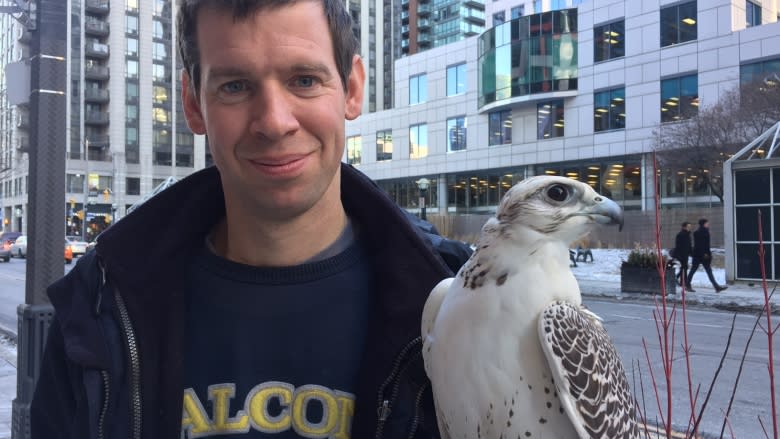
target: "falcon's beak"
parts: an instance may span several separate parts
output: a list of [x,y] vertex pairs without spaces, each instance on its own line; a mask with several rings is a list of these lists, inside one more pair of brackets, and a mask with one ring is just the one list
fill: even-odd
[[600,195],[596,195],[591,201],[590,206],[583,211],[583,214],[590,216],[597,222],[601,224],[607,224],[611,225],[615,224],[619,225],[619,230],[622,230],[624,222],[622,210],[619,205],[610,199]]

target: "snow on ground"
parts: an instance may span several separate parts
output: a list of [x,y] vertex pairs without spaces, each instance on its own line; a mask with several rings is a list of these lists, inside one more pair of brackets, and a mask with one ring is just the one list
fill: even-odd
[[[620,268],[623,261],[627,260],[630,250],[628,249],[592,249],[594,259],[594,263],[589,263],[578,262],[576,267],[572,267],[572,270],[576,276],[580,278],[613,282],[620,282]],[[703,267],[699,267],[693,278],[692,286],[713,287],[706,274]],[[717,282],[722,285],[725,284],[725,270],[722,268],[712,267],[713,273]],[[717,256],[719,250],[714,248],[713,252]]]

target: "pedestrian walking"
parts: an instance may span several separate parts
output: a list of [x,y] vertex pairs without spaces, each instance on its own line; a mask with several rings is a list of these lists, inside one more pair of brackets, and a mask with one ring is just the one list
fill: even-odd
[[722,286],[717,283],[713,275],[711,267],[712,255],[710,245],[709,220],[703,218],[698,221],[699,227],[693,234],[694,240],[691,269],[687,279],[689,285],[700,264],[703,267],[716,292],[720,292],[728,288],[724,285]]
[[683,281],[687,292],[695,292],[690,283],[687,279],[688,265],[689,258],[693,251],[693,247],[691,231],[692,227],[691,222],[682,222],[681,229],[676,236],[675,241],[675,245],[673,251],[673,257],[679,261],[680,265],[680,269],[676,276],[678,285],[683,285]]
[[47,290],[55,311],[31,408],[32,438],[97,439],[227,437],[371,437],[429,439],[439,437],[430,389],[421,357],[420,325],[423,306],[432,288],[459,268],[471,252],[466,245],[426,233],[406,216],[380,188],[353,167],[341,163],[345,145],[345,121],[357,118],[362,109],[365,73],[349,13],[341,0],[179,0],[176,30],[182,66],[182,104],[186,120],[194,134],[206,135],[215,166],[195,173],[158,194],[103,232],[94,250],[81,258],[75,268]]

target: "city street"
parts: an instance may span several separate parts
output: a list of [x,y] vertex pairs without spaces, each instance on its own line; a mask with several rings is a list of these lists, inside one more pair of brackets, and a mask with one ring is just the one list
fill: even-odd
[[[0,262],[0,327],[7,329],[11,329],[16,333],[17,321],[17,306],[25,301],[25,285],[26,259],[12,258],[8,263]],[[70,270],[76,264],[77,258],[70,264],[64,264],[63,274]]]
[[[589,308],[604,319],[604,323],[621,353],[629,378],[639,388],[640,374],[644,389],[644,398],[639,390],[636,395],[643,404],[649,420],[656,423],[658,408],[641,340],[646,340],[652,360],[654,377],[660,389],[661,405],[665,408],[665,388],[653,315],[654,306],[649,302],[618,301],[588,296],[588,290],[583,290],[585,302]],[[742,375],[729,419],[736,438],[752,438],[763,437],[757,416],[770,428],[770,405],[767,368],[768,354],[766,337],[758,332],[753,340],[747,355]],[[703,401],[724,349],[733,314],[706,308],[688,309],[688,329],[691,348],[692,378],[694,387],[701,385],[698,409]],[[715,386],[699,431],[718,437],[744,348],[755,320],[751,314],[738,314],[731,347]],[[16,306],[24,300],[25,260],[13,259],[0,265],[0,322],[8,328],[16,329]],[[678,314],[673,370],[674,408],[674,425],[683,430],[687,425],[689,406],[685,362],[681,346],[683,336],[681,314]],[[0,430],[6,423],[10,415],[10,401],[15,395],[2,393],[0,397],[5,404],[0,404]],[[775,341],[775,352],[780,355],[780,342]],[[76,263],[65,266],[64,271],[71,269]],[[619,291],[619,283],[614,283],[614,289]],[[731,437],[727,429],[725,437]]]

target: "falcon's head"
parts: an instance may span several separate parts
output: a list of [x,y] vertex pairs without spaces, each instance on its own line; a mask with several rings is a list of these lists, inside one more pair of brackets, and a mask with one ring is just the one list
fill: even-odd
[[500,229],[511,234],[523,236],[540,234],[548,238],[560,240],[567,245],[589,231],[590,227],[596,223],[603,224],[618,224],[622,230],[623,216],[621,208],[613,201],[599,194],[586,184],[569,178],[550,176],[536,176],[524,180],[513,186],[504,196],[498,208],[496,216]]

